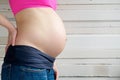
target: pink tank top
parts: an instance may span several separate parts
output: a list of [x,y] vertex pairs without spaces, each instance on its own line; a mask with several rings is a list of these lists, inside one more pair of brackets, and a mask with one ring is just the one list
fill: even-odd
[[56,10],[56,0],[9,0],[9,3],[14,15],[15,15],[22,10],[27,8],[38,7],[50,7],[55,10]]

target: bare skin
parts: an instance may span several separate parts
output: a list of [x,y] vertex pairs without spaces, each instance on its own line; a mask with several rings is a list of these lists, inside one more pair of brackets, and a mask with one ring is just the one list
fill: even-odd
[[16,41],[15,45],[28,45],[36,48],[53,57],[55,57],[59,55],[64,48],[66,40],[66,35],[63,23],[59,16],[57,15],[53,9],[49,8],[29,8],[24,10],[23,10],[20,12],[15,16],[17,24],[18,29],[18,33],[16,37]]
[[13,24],[3,15],[0,14],[0,25],[1,25],[7,29],[8,31],[8,39],[5,50],[6,52],[7,48],[10,44],[15,45],[15,42],[17,31]]
[[[57,57],[61,52],[64,48],[66,41],[66,34],[62,20],[60,18],[53,9],[49,8],[27,8],[29,9],[25,9],[15,15],[16,22],[17,26],[17,28],[16,28],[6,19],[1,14],[0,17],[0,24],[7,28],[9,33],[8,37],[8,41],[6,47],[6,51],[7,49],[7,48],[10,44],[15,45],[26,45],[31,46],[38,49],[46,54],[47,54],[53,57]],[[55,76],[56,74],[56,80],[58,80],[58,70],[56,66],[56,64],[54,64]]]

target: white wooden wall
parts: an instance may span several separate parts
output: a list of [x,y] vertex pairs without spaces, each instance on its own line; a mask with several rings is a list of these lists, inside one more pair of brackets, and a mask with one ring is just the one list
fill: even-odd
[[[60,80],[120,80],[120,0],[58,0],[58,8],[57,12],[61,17],[64,21],[65,27],[67,32],[67,36],[68,40],[65,48],[63,52],[58,56],[57,60],[58,66],[60,73]],[[0,0],[0,13],[6,15],[15,25],[15,21],[12,14],[7,2],[7,0]],[[0,27],[0,56],[1,64],[4,54],[4,49],[7,38],[7,30],[2,27]]]

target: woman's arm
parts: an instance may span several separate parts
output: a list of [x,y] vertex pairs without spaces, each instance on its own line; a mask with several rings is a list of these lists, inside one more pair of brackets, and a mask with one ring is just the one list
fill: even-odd
[[16,28],[11,24],[13,23],[10,23],[9,19],[8,21],[6,17],[0,14],[0,25],[1,25],[6,28],[8,28],[6,29],[10,32],[11,32]]
[[17,32],[17,31],[13,24],[4,16],[0,14],[0,25],[1,25],[7,29],[8,31],[8,41],[6,47],[6,51],[7,49],[10,44],[14,45],[15,44],[15,40]]
[[55,74],[55,80],[59,80],[59,73],[56,62],[55,60],[53,68],[55,73],[54,76]]

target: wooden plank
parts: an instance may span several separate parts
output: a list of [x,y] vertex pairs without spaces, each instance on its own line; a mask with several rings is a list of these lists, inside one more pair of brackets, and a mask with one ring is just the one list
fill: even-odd
[[10,7],[9,4],[1,4],[0,2],[0,11],[10,11]]
[[[120,34],[120,30],[119,25],[120,27],[120,22],[68,22],[64,21],[65,27],[67,34]],[[0,36],[4,36],[4,37],[8,35],[6,34],[8,34],[6,29],[0,26],[0,34],[1,32]],[[13,24],[16,25],[15,22],[16,21],[12,21]]]
[[119,35],[74,35],[70,36],[70,35],[66,38],[68,39],[64,50],[60,56],[58,57],[65,58],[91,58],[89,57],[96,58],[100,57],[103,58],[101,57],[108,58],[108,57],[111,58],[113,57],[116,58],[120,56],[119,52],[120,54],[120,50],[119,50],[120,48],[119,43],[120,45],[119,40],[120,42],[119,38],[120,39]]
[[66,30],[68,35],[79,34],[83,34],[81,35],[88,34],[94,34],[92,35],[97,34],[120,34],[120,28],[77,28],[79,29],[75,28],[69,28],[67,29]]
[[[120,35],[68,35],[67,38],[68,39],[64,50],[63,51],[59,56],[59,58],[119,58],[120,56],[120,44],[119,46],[120,42]],[[2,48],[0,49],[4,49],[4,45],[0,47]],[[0,52],[3,53],[5,52]]]
[[[60,77],[59,80],[120,80],[120,78],[111,78],[107,77],[109,78],[103,77],[84,77],[86,78],[80,77]],[[0,78],[0,80],[1,80],[1,79]]]
[[5,46],[4,45],[0,45],[0,61],[2,57],[3,59],[5,55]]
[[92,77],[85,77],[87,78],[78,77],[80,78],[74,77],[67,78],[69,77],[65,78],[60,78],[60,80],[120,80],[120,78],[106,78],[102,77],[104,78],[98,77],[94,77],[96,78]]
[[[81,22],[77,21],[64,21],[64,22],[66,29],[74,28],[78,28],[76,29],[81,28],[119,28],[120,26],[120,22],[118,21],[119,22],[105,21],[97,21],[99,22],[95,21],[96,22],[92,21]],[[16,27],[16,24],[15,20],[11,20],[10,18],[11,23],[15,25]],[[0,24],[0,29],[4,30],[5,29],[1,28],[2,27]]]
[[61,76],[72,76],[87,77],[120,77],[119,73],[120,75],[120,68],[119,70],[120,65],[70,65],[66,64],[68,65],[63,64],[59,64],[58,69]]
[[65,1],[61,0],[58,0],[58,3],[61,4],[119,4],[120,2],[119,0],[108,0],[110,1],[106,0],[63,0]]
[[60,10],[58,9],[63,10],[79,10],[77,9],[82,10],[119,10],[120,8],[119,6],[120,6],[120,5],[59,5],[57,8],[59,8],[56,10]]
[[[91,34],[99,34],[97,35],[102,34],[109,34],[107,35],[112,34],[117,34],[115,35],[120,34],[120,28],[75,28],[77,27],[73,28],[75,27],[69,28],[71,27],[66,27],[65,26],[67,35],[71,35],[80,34],[82,35],[86,34],[84,35]],[[7,30],[4,30],[0,28],[0,34],[1,32],[0,37],[7,37],[8,33]]]
[[119,17],[120,11],[120,10],[61,10],[63,11],[59,10],[57,12],[61,17],[63,20],[70,21],[103,21],[108,20],[108,21],[110,20],[115,21],[113,20],[118,21],[120,20],[120,15]]
[[0,4],[4,4],[8,3],[8,0],[0,0]]
[[66,29],[72,29],[70,28],[74,29],[85,28],[104,28],[102,29],[107,28],[119,28],[120,26],[120,22],[116,22],[108,21],[109,22],[105,21],[97,21],[99,22],[95,21],[90,21],[86,22],[88,21],[84,22],[82,22],[76,21],[78,22],[70,21],[64,21],[64,22]]
[[[110,1],[106,0],[63,0],[65,1],[61,0],[57,0],[58,3],[61,4],[116,4],[120,3],[120,1],[118,0],[108,0]],[[1,4],[6,3],[8,3],[8,0],[1,0],[0,2]]]
[[120,32],[119,25],[120,27],[120,22],[103,22],[105,21],[101,22],[103,21],[99,22],[100,21],[96,22],[92,21],[94,22],[81,22],[77,21],[79,22],[74,22],[64,21],[65,27],[68,35],[69,34],[119,34]]
[[[61,17],[63,20],[68,21],[120,21],[120,16],[119,13],[120,15],[120,10],[61,10],[63,11],[59,10],[57,12]],[[3,14],[7,16],[9,18],[14,18],[12,13],[8,11],[2,11],[1,14]]]
[[[100,59],[105,58],[103,59],[108,58],[109,59],[110,58],[114,59],[115,58],[119,59],[120,55],[119,52],[120,54],[120,49],[107,49],[109,50],[105,49],[91,49],[93,50],[89,49],[80,49],[78,48],[77,50],[70,48],[68,52],[65,48],[64,51],[57,57],[60,58],[69,58],[74,59],[76,58],[80,59],[78,58],[82,59],[80,58],[86,58],[84,59],[88,58],[92,59],[91,58],[95,59],[99,59],[100,57]],[[4,57],[5,51],[4,52],[5,45],[4,47],[0,47],[0,53],[1,51],[0,57]]]
[[[71,78],[65,77],[66,78],[62,77],[58,79],[61,80],[120,80],[120,78],[106,78],[102,77],[104,78],[97,77],[93,78],[95,77],[90,78],[92,77],[83,78],[79,77],[81,78],[73,77],[69,77]],[[0,78],[0,80],[1,80],[1,79]]]
[[95,50],[99,49],[97,50],[102,49],[116,49],[116,50],[120,48],[120,44],[119,46],[120,40],[120,35],[67,35],[67,38],[66,49],[69,48],[74,49],[72,50],[77,49],[75,50],[79,49],[83,49],[84,52],[84,49],[91,50],[97,49]]
[[[111,77],[116,78],[118,77],[119,78],[120,77],[119,72],[120,74],[119,66],[120,68],[120,65],[73,65],[63,64],[59,64],[58,67],[59,73],[61,77],[69,77],[67,76],[72,77],[80,77],[78,78],[83,77],[110,77],[113,78]],[[1,66],[3,62],[1,60],[0,64]]]
[[[114,59],[116,58],[111,59],[107,58],[100,58],[102,59],[98,58],[99,59],[95,58],[97,59],[91,58],[76,58],[78,59],[74,58],[57,58],[56,61],[59,66],[59,64],[66,65],[120,65],[120,59]],[[104,54],[104,53],[103,52],[103,54]]]
[[[59,5],[57,6],[57,10],[60,10],[58,9],[63,10],[69,10],[67,9],[72,10],[79,10],[77,9],[82,10],[120,10],[120,5],[69,5],[63,4],[65,5]],[[0,4],[0,11],[11,11],[10,6],[7,4]]]
[[[119,34],[120,32],[120,27],[119,29],[120,23],[120,22],[68,22],[64,21],[65,25],[65,28],[67,32],[67,34]],[[0,32],[1,32],[0,36],[7,36],[7,30],[4,28],[0,26]],[[13,20],[14,23],[12,24],[16,25],[14,21]]]
[[5,28],[0,26],[0,35],[1,37],[9,35],[8,34],[8,30]]
[[7,41],[7,37],[0,37],[0,45],[6,45]]
[[8,18],[14,18],[14,16],[12,12],[8,11],[0,11],[1,13],[0,14],[2,14]]
[[67,45],[70,45],[68,47],[72,48],[70,47],[74,46],[76,48],[80,48],[84,49],[88,48],[86,49],[119,49],[120,47],[119,45],[120,41],[120,35],[68,35],[67,38],[68,38],[67,43]]
[[[65,27],[68,35],[69,34],[119,34],[120,32],[119,25],[120,27],[120,22],[110,22],[112,21],[108,22],[74,22],[64,21]],[[0,34],[0,36],[6,36],[7,34],[6,29],[1,27],[0,25],[0,32],[2,32],[2,34]],[[15,25],[16,25],[15,21],[10,21]]]

